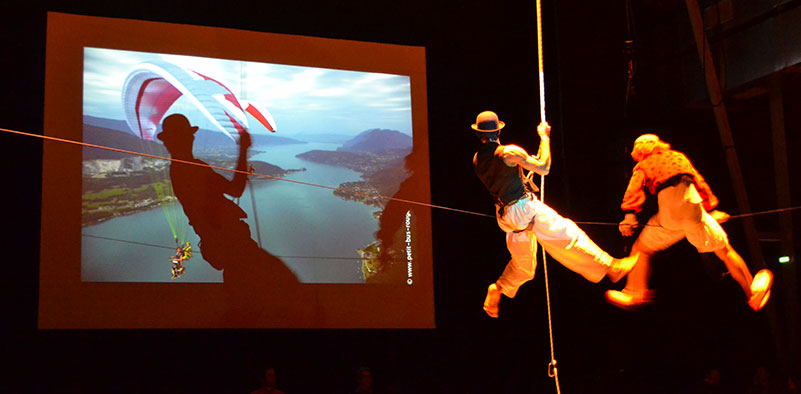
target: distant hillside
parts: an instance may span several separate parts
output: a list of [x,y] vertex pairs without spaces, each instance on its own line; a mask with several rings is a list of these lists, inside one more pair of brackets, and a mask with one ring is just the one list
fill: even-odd
[[[220,132],[203,129],[199,129],[195,136],[195,143],[194,148],[197,150],[213,150],[218,148],[233,147],[233,141],[226,135]],[[95,131],[101,129],[118,131],[137,138],[138,134],[131,131],[126,122],[122,120],[107,119],[88,116],[84,116],[84,129],[91,128]],[[301,144],[306,142],[290,138],[274,135],[263,135],[259,134],[252,136],[253,146],[264,146],[294,144]],[[100,136],[103,140],[108,140],[112,136]],[[110,144],[103,144],[97,143],[98,145],[111,146],[118,146]],[[88,142],[84,136],[84,142]]]
[[[346,182],[339,185],[342,190],[335,190],[333,194],[346,200],[353,200],[378,207],[382,207],[386,204],[386,200],[375,195],[391,196],[397,191],[400,183],[409,176],[404,166],[404,154],[400,149],[385,150],[383,155],[342,151],[333,151],[313,150],[295,156],[301,159],[330,165],[344,167],[361,173],[363,180],[352,182]],[[355,193],[346,192],[347,190],[359,192]]]
[[[196,151],[203,150],[213,150],[218,148],[235,147],[233,140],[224,133],[203,129],[199,129],[195,135],[195,142],[194,147]],[[294,144],[304,144],[305,142],[286,137],[271,135],[251,134],[253,147],[264,146],[268,146]]]
[[383,157],[349,152],[316,150],[306,152],[296,155],[297,158],[314,162],[343,167],[356,171],[364,173],[370,173],[376,171],[379,167],[383,166],[388,159]]
[[413,146],[411,137],[398,131],[385,129],[370,129],[345,142],[337,151],[361,153],[368,153],[378,155],[382,155],[391,152],[410,152]]
[[300,133],[295,135],[295,138],[308,142],[321,143],[330,143],[341,144],[347,141],[353,137],[346,135],[341,134],[307,133]]
[[[106,147],[110,147],[140,153],[146,153],[159,156],[167,156],[168,154],[161,143],[145,141],[130,133],[118,130],[84,124],[83,131],[83,141],[87,143]],[[84,160],[113,159],[122,159],[130,156],[129,154],[98,148],[84,147]]]
[[[266,162],[260,161],[250,161],[249,164],[253,166],[253,169],[256,174],[265,175],[273,177],[282,177],[286,176],[289,172],[303,171],[303,169],[294,169],[288,170],[272,164]],[[253,177],[254,180],[265,180],[268,178],[258,177]],[[232,163],[234,167],[236,163]]]
[[83,119],[84,125],[89,125],[107,129],[121,131],[136,135],[133,131],[131,131],[126,121],[122,120],[116,120],[112,119],[100,118],[89,116],[84,116]]

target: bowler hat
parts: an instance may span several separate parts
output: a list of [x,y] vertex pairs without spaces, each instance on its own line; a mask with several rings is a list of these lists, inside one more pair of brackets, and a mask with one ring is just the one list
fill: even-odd
[[475,130],[481,132],[493,132],[501,130],[505,125],[505,123],[499,120],[497,115],[491,111],[483,111],[478,115],[476,119],[476,123],[470,126]]
[[192,126],[184,115],[180,114],[172,114],[165,118],[162,123],[162,132],[157,135],[160,140],[165,141],[191,137],[198,130],[198,126]]

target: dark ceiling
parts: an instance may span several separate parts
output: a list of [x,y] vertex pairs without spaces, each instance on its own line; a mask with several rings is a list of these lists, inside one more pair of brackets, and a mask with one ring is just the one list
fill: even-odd
[[[288,394],[350,389],[350,372],[358,365],[372,365],[379,385],[400,392],[548,392],[554,383],[545,375],[548,358],[548,334],[541,269],[515,300],[502,302],[502,319],[490,321],[480,308],[486,286],[497,276],[508,258],[502,233],[491,219],[442,211],[434,211],[434,251],[437,330],[403,331],[366,330],[300,331],[250,330],[216,331],[95,331],[41,332],[36,330],[42,143],[38,139],[2,133],[3,165],[8,181],[3,200],[11,216],[7,222],[4,294],[6,342],[1,356],[7,360],[3,382],[14,392],[247,392],[256,385],[261,364],[278,365],[280,381]],[[491,201],[473,174],[470,159],[478,144],[468,129],[478,112],[492,108],[508,124],[503,141],[535,150],[538,115],[535,3],[504,1],[319,2],[282,1],[204,2],[172,1],[106,2],[94,1],[66,5],[58,2],[4,3],[0,8],[4,85],[0,118],[1,128],[39,133],[43,124],[46,12],[52,11],[419,46],[426,47],[432,203],[482,213],[492,213]],[[693,158],[722,201],[723,210],[737,210],[711,106],[688,97],[701,75],[683,1],[593,1],[544,1],[545,57],[548,116],[553,128],[554,165],[548,179],[549,205],[573,220],[616,223],[623,216],[618,207],[633,163],[627,154],[633,139],[645,130],[654,131]],[[766,364],[779,374],[793,365],[775,351],[778,335],[769,314],[749,312],[734,281],[722,278],[723,265],[698,256],[690,246],[682,243],[655,262],[654,285],[663,294],[657,307],[635,315],[618,311],[603,302],[603,292],[611,283],[591,284],[557,264],[549,264],[557,351],[563,386],[580,393],[631,392],[688,392],[711,367],[722,369],[728,385],[747,385],[754,367]],[[726,98],[747,181],[754,186],[754,211],[776,207],[765,94]],[[785,97],[788,152],[800,149],[799,73],[797,66],[782,74]],[[623,256],[630,241],[622,239],[613,226],[586,226],[585,231],[613,255]],[[727,227],[734,245],[746,250],[741,228],[734,222]],[[627,60],[632,59],[637,69],[627,103]],[[791,176],[798,177],[799,159],[791,156]],[[797,206],[801,190],[792,184],[793,206]],[[681,59],[692,59],[699,69],[688,69]],[[627,54],[626,39],[633,39],[632,55]],[[797,246],[799,217],[794,214]]]

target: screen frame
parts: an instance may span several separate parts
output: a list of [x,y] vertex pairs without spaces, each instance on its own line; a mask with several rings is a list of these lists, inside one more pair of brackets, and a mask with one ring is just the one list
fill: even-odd
[[[81,174],[82,146],[47,140],[43,147],[41,253],[38,329],[153,329],[176,328],[434,328],[433,267],[431,230],[430,195],[425,57],[425,48],[178,24],[65,14],[50,12],[48,18],[46,61],[44,135],[72,141],[82,141],[83,47],[94,47],[251,61],[405,75],[410,76],[414,150],[416,159],[414,190],[420,204],[411,204],[416,224],[414,284],[303,284],[309,310],[295,317],[289,311],[288,320],[277,319],[269,313],[231,313],[224,286],[219,284],[149,283],[83,283],[80,276],[81,252]],[[273,305],[258,305],[269,310]],[[175,304],[164,300],[182,300]]]

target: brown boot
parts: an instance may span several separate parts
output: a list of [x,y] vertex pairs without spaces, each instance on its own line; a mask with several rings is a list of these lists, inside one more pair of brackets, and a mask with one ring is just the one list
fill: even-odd
[[654,293],[653,290],[633,290],[624,288],[622,291],[608,290],[605,295],[608,302],[613,305],[624,310],[636,310],[653,302]]

